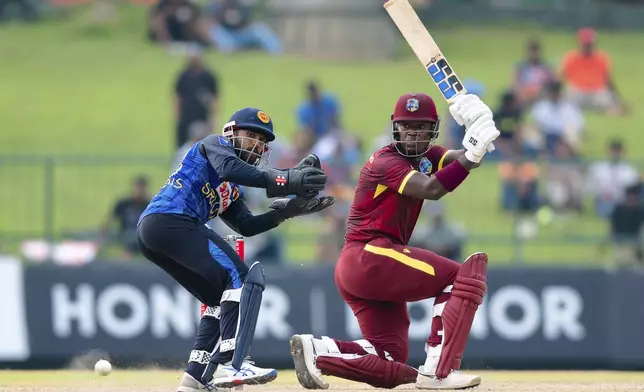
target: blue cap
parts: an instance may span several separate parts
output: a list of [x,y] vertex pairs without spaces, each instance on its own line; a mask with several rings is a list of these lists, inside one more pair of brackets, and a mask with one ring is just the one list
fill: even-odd
[[260,109],[248,107],[235,112],[230,118],[229,122],[234,122],[234,128],[239,129],[245,129],[252,130],[265,135],[268,142],[275,140],[275,136],[273,130],[273,123],[271,118],[265,112],[260,110]]

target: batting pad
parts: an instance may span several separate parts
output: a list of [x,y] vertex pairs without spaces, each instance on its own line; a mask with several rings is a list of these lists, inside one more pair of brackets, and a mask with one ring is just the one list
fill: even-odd
[[477,308],[482,302],[486,290],[487,254],[478,253],[469,257],[459,270],[454,283],[450,298],[446,303],[442,316],[444,337],[443,341],[444,347],[436,371],[436,377],[441,378],[447,377],[451,371],[460,369],[462,355],[464,351]]
[[233,354],[232,364],[233,368],[240,370],[242,364],[249,352],[254,335],[261,304],[263,292],[265,287],[265,277],[263,268],[259,262],[253,263],[248,272],[242,288],[239,304],[239,315],[235,340],[235,350]]

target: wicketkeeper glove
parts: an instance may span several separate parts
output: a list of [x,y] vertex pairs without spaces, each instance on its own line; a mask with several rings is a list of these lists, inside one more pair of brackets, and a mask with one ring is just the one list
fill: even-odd
[[283,196],[294,195],[306,198],[316,197],[318,193],[323,190],[327,182],[327,177],[322,170],[311,166],[305,166],[301,168],[283,169],[265,169],[264,171],[267,176],[266,194],[268,198]]
[[328,196],[323,197],[306,199],[301,197],[289,198],[282,198],[276,199],[271,203],[269,207],[274,210],[277,221],[280,223],[288,219],[295,217],[319,212],[333,205],[335,200],[334,197]]
[[301,169],[307,166],[311,166],[317,168],[317,169],[321,169],[321,163],[318,157],[314,154],[309,154],[308,156],[298,163],[294,168]]

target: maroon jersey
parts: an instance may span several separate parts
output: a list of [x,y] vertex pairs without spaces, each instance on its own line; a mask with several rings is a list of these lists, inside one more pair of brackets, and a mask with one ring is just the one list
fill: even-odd
[[417,221],[424,200],[410,197],[402,194],[409,178],[416,172],[431,175],[442,168],[443,158],[448,150],[440,146],[432,146],[429,150],[420,160],[405,158],[396,151],[392,143],[375,152],[368,160],[361,171],[348,218],[348,228],[345,237],[346,242],[356,241],[366,243],[379,238],[387,238],[396,244],[407,245]]

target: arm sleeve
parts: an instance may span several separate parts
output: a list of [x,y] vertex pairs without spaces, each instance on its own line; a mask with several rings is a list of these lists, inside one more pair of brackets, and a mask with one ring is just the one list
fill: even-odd
[[402,194],[405,187],[409,179],[413,174],[417,172],[408,161],[402,157],[390,155],[379,155],[381,156],[375,157],[368,167],[373,180],[380,186],[381,185]]
[[267,178],[264,172],[240,160],[235,153],[231,141],[223,136],[211,135],[201,141],[200,150],[201,154],[208,159],[209,163],[218,174],[222,180],[233,182],[240,185],[261,188],[266,188],[267,182]]
[[279,224],[275,218],[274,211],[259,215],[253,215],[241,198],[231,204],[229,208],[220,215],[220,218],[234,231],[243,236],[250,237],[270,230],[278,226]]
[[450,150],[438,145],[432,145],[425,155],[426,158],[428,158],[432,165],[432,169],[431,174],[435,173],[435,172],[443,169],[446,165],[451,163],[446,161],[447,154]]

